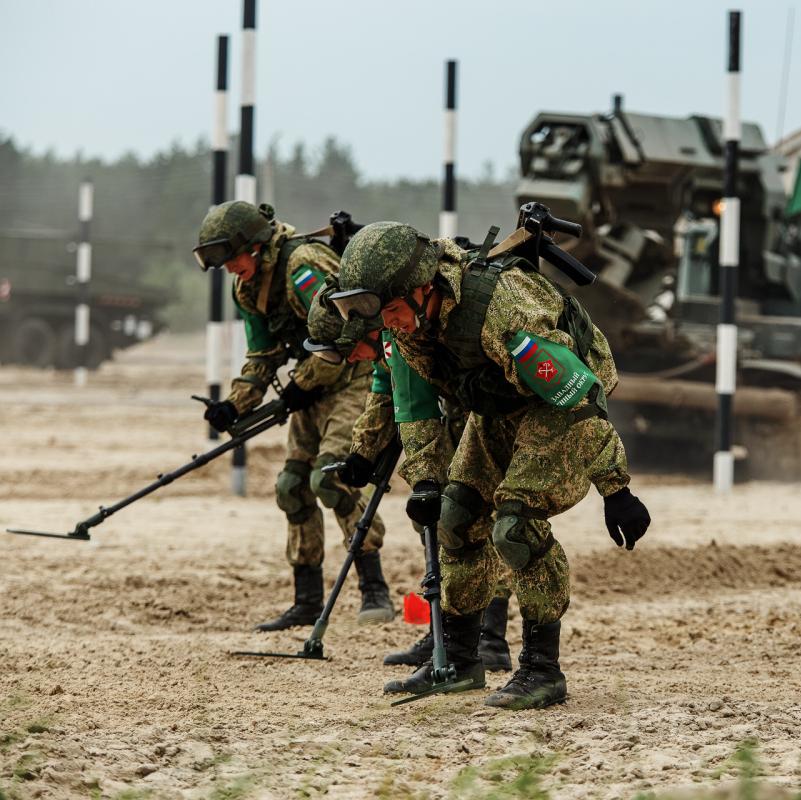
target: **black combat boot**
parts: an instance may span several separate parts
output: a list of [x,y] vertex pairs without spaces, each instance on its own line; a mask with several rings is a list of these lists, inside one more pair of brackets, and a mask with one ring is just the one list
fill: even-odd
[[379,550],[360,554],[354,560],[359,579],[359,586],[362,596],[362,604],[356,621],[360,624],[367,624],[393,621],[395,615],[395,611],[389,595],[389,590],[382,573]]
[[431,659],[433,650],[433,637],[430,626],[429,629],[425,635],[410,646],[407,650],[391,653],[385,656],[383,661],[384,665],[398,665],[419,666]]
[[515,710],[542,708],[565,701],[566,695],[566,679],[559,666],[559,649],[560,621],[541,625],[525,619],[523,625],[523,646],[519,659],[520,665],[506,686],[485,699],[485,705]]
[[277,618],[256,626],[255,631],[265,632],[281,630],[300,625],[313,625],[322,612],[323,586],[322,566],[313,566],[301,565],[294,567],[295,597],[295,602],[289,609]]
[[506,640],[508,610],[509,598],[494,597],[484,612],[478,651],[480,657],[486,670],[494,672],[499,671],[511,671],[512,665],[509,646]]
[[[443,626],[447,661],[456,668],[455,682],[470,678],[473,682],[469,689],[483,688],[485,684],[484,668],[477,651],[481,627],[482,613],[462,616],[443,615]],[[409,678],[399,681],[389,681],[384,688],[384,693],[405,693],[418,694],[430,688],[433,684],[432,675],[433,665],[430,658],[416,670]]]

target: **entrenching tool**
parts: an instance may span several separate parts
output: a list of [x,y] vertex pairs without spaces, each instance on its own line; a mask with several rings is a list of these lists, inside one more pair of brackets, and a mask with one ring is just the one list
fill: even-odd
[[[289,414],[283,400],[279,397],[248,414],[231,425],[228,431],[232,438],[223,444],[201,455],[193,455],[190,462],[169,473],[157,475],[157,480],[131,495],[108,507],[100,506],[99,511],[90,517],[77,523],[73,531],[65,534],[34,531],[23,529],[7,529],[8,533],[86,541],[90,540],[89,529],[98,525],[116,512],[188,473],[197,469],[272,427],[283,424],[287,421]],[[276,379],[272,384],[280,396],[282,388]],[[193,398],[209,405],[212,401],[194,395]]]
[[[400,440],[397,436],[378,458],[370,482],[375,485],[375,489],[363,513],[357,522],[342,566],[321,614],[315,623],[311,634],[304,644],[302,652],[294,653],[235,651],[230,655],[239,656],[294,658],[328,660],[324,653],[322,640],[328,626],[329,619],[354,560],[360,553],[383,495],[389,492],[389,484],[402,451]],[[335,472],[344,467],[344,462],[338,462],[323,467],[323,472]]]
[[441,594],[441,576],[438,552],[438,541],[436,525],[424,526],[424,541],[426,564],[426,574],[421,583],[424,590],[423,597],[429,602],[431,613],[431,626],[434,645],[432,656],[432,687],[424,691],[392,702],[392,707],[408,703],[436,694],[467,689],[474,683],[471,679],[455,682],[455,667],[448,663],[445,649],[440,598]]

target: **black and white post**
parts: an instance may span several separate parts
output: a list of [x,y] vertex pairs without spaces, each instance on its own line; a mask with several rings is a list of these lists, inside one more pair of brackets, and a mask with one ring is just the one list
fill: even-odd
[[732,489],[734,473],[734,457],[732,449],[733,414],[737,361],[737,329],[735,313],[735,304],[739,258],[740,201],[737,195],[739,144],[741,138],[740,89],[741,12],[731,11],[728,18],[727,108],[723,126],[724,150],[724,170],[719,257],[720,316],[717,331],[716,389],[718,396],[717,440],[713,466],[714,488],[721,493]]
[[79,240],[77,248],[76,279],[77,296],[76,301],[74,337],[76,353],[75,385],[86,386],[87,375],[90,333],[90,286],[92,259],[92,248],[90,240],[90,226],[93,215],[93,183],[87,179],[79,185]]
[[[214,122],[212,142],[212,182],[211,205],[218,205],[225,201],[226,189],[228,146],[227,121],[228,60],[228,36],[222,35],[217,37],[216,77],[214,95]],[[223,319],[224,271],[220,269],[210,269],[210,292],[209,315],[206,331],[206,373],[209,398],[215,402],[220,401],[223,365]],[[220,434],[213,426],[209,426],[208,433],[211,440],[219,440]]]
[[[256,0],[243,0],[242,64],[241,79],[240,133],[239,148],[239,170],[235,180],[235,199],[256,204],[256,180],[254,162],[254,127],[255,93]],[[243,321],[235,307],[234,320],[232,327],[232,363],[235,367],[245,362],[246,351],[246,341]],[[235,449],[233,453],[232,472],[232,488],[237,495],[244,496],[246,492],[246,452],[244,446]]]
[[453,238],[457,234],[456,189],[455,166],[456,136],[456,96],[457,60],[447,60],[446,65],[444,123],[444,165],[442,207],[439,218],[439,237]]

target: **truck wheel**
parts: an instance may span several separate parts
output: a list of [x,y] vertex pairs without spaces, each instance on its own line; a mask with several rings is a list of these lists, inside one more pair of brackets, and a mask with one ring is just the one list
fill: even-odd
[[11,356],[13,362],[40,367],[45,367],[53,365],[56,357],[56,338],[52,326],[44,319],[32,317],[24,319],[14,328],[11,338]]
[[[57,349],[57,367],[61,369],[74,369],[77,365],[77,353],[74,341],[74,328],[73,324],[63,325],[59,332],[59,339]],[[87,357],[87,368],[96,369],[104,361],[110,358],[111,354],[105,333],[93,324],[90,329],[90,338]]]

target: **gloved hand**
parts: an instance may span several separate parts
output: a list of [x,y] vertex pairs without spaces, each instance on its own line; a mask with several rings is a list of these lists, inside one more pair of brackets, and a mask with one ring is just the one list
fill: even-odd
[[623,546],[625,537],[626,550],[632,550],[636,542],[646,533],[651,521],[648,511],[644,504],[626,487],[604,498],[604,514],[606,526],[611,537],[618,546]]
[[315,387],[309,390],[305,390],[298,386],[296,382],[292,379],[285,387],[282,394],[282,398],[288,411],[292,412],[306,409],[310,407],[322,397],[322,387]]
[[415,484],[406,505],[407,516],[413,521],[425,526],[436,524],[440,518],[441,508],[441,496],[439,484],[430,480],[423,480]]
[[208,421],[211,426],[220,432],[224,432],[238,419],[238,413],[236,408],[231,401],[221,401],[213,402],[208,405],[204,414],[204,419]]
[[337,470],[337,473],[342,482],[351,487],[360,488],[366,486],[372,476],[374,469],[373,463],[364,457],[357,453],[352,453],[344,459],[342,468]]

